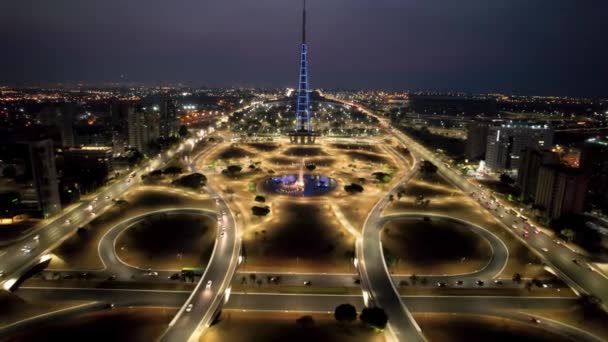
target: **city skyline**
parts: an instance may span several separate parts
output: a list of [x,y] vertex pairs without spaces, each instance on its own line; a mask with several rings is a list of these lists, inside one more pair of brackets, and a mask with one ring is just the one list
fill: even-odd
[[[308,45],[313,56],[311,78],[316,87],[323,88],[447,91],[588,97],[606,97],[608,85],[604,79],[608,49],[601,31],[600,16],[607,5],[578,5],[563,1],[552,2],[551,7],[541,2],[510,2],[506,4],[483,4],[473,1],[452,5],[414,1],[401,3],[386,1],[379,4],[310,1],[309,6],[310,35],[316,38]],[[18,85],[63,82],[99,83],[104,82],[183,82],[190,85],[293,87],[299,31],[299,1],[225,4],[213,2],[204,4],[188,1],[172,6],[153,1],[144,7],[131,3],[128,7],[115,3],[78,5],[71,0],[31,7],[27,3],[2,5],[2,40],[8,47],[0,58],[1,83]]]

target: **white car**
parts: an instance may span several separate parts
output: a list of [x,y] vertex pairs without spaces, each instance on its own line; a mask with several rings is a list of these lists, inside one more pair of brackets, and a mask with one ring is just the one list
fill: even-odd
[[187,312],[191,312],[192,308],[193,308],[193,304],[192,303],[188,304],[188,305],[185,310]]
[[26,245],[21,248],[21,251],[26,254],[29,254],[33,249],[33,247]]
[[209,280],[206,285],[206,289],[210,289],[212,284],[212,282],[213,281]]
[[33,240],[38,241],[39,241],[40,237],[39,235],[35,235],[33,238]]
[[72,219],[69,218],[65,220],[65,223],[69,225],[70,224],[72,223]]
[[548,249],[543,247],[543,248],[540,249],[544,252],[548,252]]

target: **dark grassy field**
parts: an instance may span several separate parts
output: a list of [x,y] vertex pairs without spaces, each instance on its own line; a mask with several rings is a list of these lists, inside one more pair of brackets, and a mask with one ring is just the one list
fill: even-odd
[[452,342],[479,341],[510,342],[514,341],[523,342],[565,342],[571,340],[556,334],[541,329],[531,324],[504,319],[470,315],[423,314],[414,314],[416,320],[427,338],[431,342]]
[[491,256],[491,249],[489,243],[477,235],[464,225],[435,219],[430,222],[425,222],[420,219],[400,219],[387,224],[383,232],[382,239],[383,246],[390,255],[399,259],[395,269],[404,272],[422,274],[438,274],[459,272],[477,270],[488,262]]
[[8,339],[13,342],[22,341],[109,341],[116,342],[123,341],[127,342],[136,341],[155,341],[160,337],[175,314],[176,309],[142,308],[118,308],[113,310],[106,310],[99,312],[87,314],[63,321],[42,325]]
[[117,253],[121,259],[130,264],[141,267],[149,267],[163,269],[177,269],[190,266],[205,266],[208,262],[214,245],[216,221],[204,216],[189,214],[180,214],[178,215],[158,215],[137,224],[120,235],[116,243]]

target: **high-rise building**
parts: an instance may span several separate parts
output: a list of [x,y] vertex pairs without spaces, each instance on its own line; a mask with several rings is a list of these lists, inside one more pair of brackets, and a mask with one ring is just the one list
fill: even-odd
[[589,186],[587,196],[587,201],[590,209],[598,209],[608,214],[608,138],[604,137],[597,137],[586,140],[581,150],[580,161],[580,167],[589,180]]
[[467,126],[467,138],[465,152],[465,157],[470,161],[474,161],[484,159],[486,151],[486,146],[489,129],[489,124],[486,122],[474,121],[470,121]]
[[518,171],[517,183],[521,190],[521,195],[523,199],[532,199],[535,197],[539,175],[539,171],[542,166],[559,164],[559,155],[549,150],[541,150],[534,148],[527,148],[522,152],[522,156]]
[[26,211],[38,212],[45,217],[55,214],[61,210],[61,205],[58,187],[58,181],[55,162],[55,153],[52,140],[44,137],[38,138],[11,134],[6,132],[2,132],[0,142],[0,158],[5,167],[10,165],[16,169],[14,188],[20,195],[20,202]]
[[71,147],[75,145],[74,129],[73,128],[76,109],[76,104],[72,103],[67,103],[60,105],[46,105],[41,112],[39,118],[42,125],[49,126],[53,126],[58,128],[61,135],[61,143],[63,147]]
[[486,166],[496,171],[517,170],[519,167],[522,151],[526,148],[532,148],[545,149],[551,147],[553,143],[553,129],[546,125],[510,124],[503,124],[496,126],[490,126],[488,134],[486,152]]
[[149,147],[149,143],[153,140],[159,138],[159,122],[158,117],[155,113],[149,112],[145,112],[143,109],[139,108],[134,111],[129,113],[127,122],[128,130],[128,143],[129,147],[134,148],[141,152],[146,152]]
[[177,135],[179,126],[179,121],[177,115],[177,109],[176,100],[168,98],[162,100],[160,106],[160,122],[159,120],[160,133],[159,131],[161,137],[166,138]]
[[539,207],[543,208],[547,217],[553,219],[558,218],[566,214],[577,214],[583,212],[584,208],[584,202],[587,189],[587,179],[583,173],[577,169],[569,168],[563,165],[552,165],[550,166],[541,166],[539,170],[538,181],[534,204]]

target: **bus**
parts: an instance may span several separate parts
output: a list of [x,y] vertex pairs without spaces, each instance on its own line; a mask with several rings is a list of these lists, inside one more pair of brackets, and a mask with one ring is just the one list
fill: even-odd
[[203,268],[197,267],[186,267],[182,268],[181,272],[183,276],[202,276],[204,272]]

